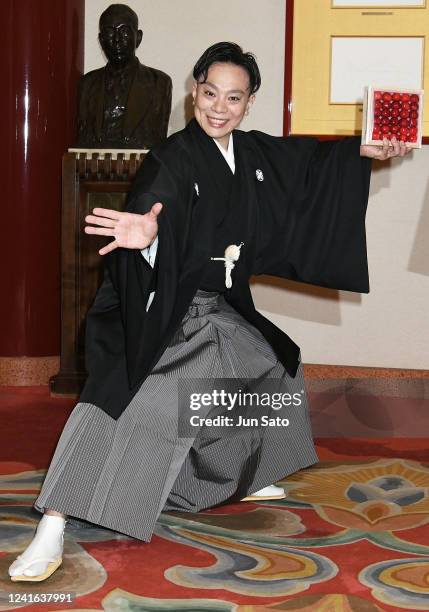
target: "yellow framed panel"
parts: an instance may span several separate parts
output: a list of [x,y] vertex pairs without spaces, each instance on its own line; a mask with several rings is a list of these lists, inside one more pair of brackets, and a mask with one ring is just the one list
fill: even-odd
[[426,8],[426,0],[365,0],[341,0],[331,0],[331,4],[332,8],[346,9],[353,8],[396,8],[394,9],[403,8]]
[[[365,0],[360,3],[364,6],[344,9],[333,8],[331,0],[296,0],[293,4],[293,26],[291,108],[290,133],[340,136],[360,133],[362,121],[362,106],[361,102],[351,103],[334,103],[330,102],[332,53],[332,39],[338,37],[361,38],[423,38],[421,63],[422,67],[422,82],[414,86],[424,89],[429,88],[429,46],[426,41],[429,34],[429,8],[426,1],[425,6],[414,8],[410,7],[392,8],[387,11],[365,8]],[[429,96],[425,96],[423,112],[423,136],[429,136]],[[393,76],[389,80],[389,85],[394,87],[395,81]]]

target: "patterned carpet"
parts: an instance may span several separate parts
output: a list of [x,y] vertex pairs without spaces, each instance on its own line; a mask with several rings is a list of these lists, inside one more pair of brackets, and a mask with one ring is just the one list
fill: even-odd
[[[38,585],[9,582],[6,568],[30,540],[40,515],[31,509],[62,427],[73,405],[72,401],[50,398],[45,388],[18,389],[4,388],[0,390],[1,433],[0,440],[0,611],[9,609],[132,612],[159,610],[252,612],[276,610],[328,612],[353,612],[429,610],[429,447],[427,438],[317,438],[320,463],[287,478],[282,483],[289,495],[281,502],[239,503],[192,515],[187,513],[168,513],[161,515],[152,543],[146,544],[106,529],[67,526],[63,565],[50,579]],[[326,391],[313,392],[316,404]],[[364,403],[367,395],[361,394],[356,396]]]

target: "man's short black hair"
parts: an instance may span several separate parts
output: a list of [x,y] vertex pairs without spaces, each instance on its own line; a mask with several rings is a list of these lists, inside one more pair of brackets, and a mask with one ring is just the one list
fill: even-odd
[[132,22],[133,26],[136,31],[138,30],[138,17],[136,13],[128,6],[124,4],[111,4],[101,15],[99,21],[99,26],[101,30],[103,19],[106,17],[111,15],[116,16],[122,16],[126,15],[128,19]]
[[211,46],[204,52],[195,65],[193,71],[193,76],[196,81],[204,83],[207,79],[208,71],[211,65],[216,62],[231,63],[242,67],[247,71],[249,78],[250,90],[250,94],[255,93],[259,88],[261,84],[261,78],[259,69],[254,55],[249,52],[244,52],[238,44],[229,42],[220,42]]

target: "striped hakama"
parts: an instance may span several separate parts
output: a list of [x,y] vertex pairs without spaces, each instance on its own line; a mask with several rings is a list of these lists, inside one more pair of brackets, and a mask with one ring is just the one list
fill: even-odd
[[[179,329],[163,355],[119,419],[115,420],[95,405],[81,402],[75,406],[62,432],[39,495],[33,506],[42,513],[47,507],[69,515],[69,522],[79,525],[79,519],[149,542],[159,515],[162,511],[174,510],[196,512],[230,500],[235,501],[318,461],[313,442],[301,364],[295,378],[290,377],[261,333],[230,306],[221,294],[199,290],[195,296]],[[302,394],[302,404],[287,407],[288,426],[246,428],[238,427],[231,431],[205,437],[200,431],[183,438],[179,425],[179,411],[189,410],[189,406],[178,406],[178,382],[182,379],[224,379],[260,380],[275,379],[277,392]]]

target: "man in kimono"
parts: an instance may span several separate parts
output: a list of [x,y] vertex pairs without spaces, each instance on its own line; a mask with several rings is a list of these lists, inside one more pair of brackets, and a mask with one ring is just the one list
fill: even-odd
[[[365,220],[372,158],[384,159],[408,153],[409,148],[393,139],[382,146],[361,146],[358,138],[319,143],[315,138],[284,138],[237,130],[244,115],[250,110],[261,81],[255,58],[233,43],[219,43],[209,48],[195,65],[193,96],[196,117],[181,131],[150,152],[138,174],[124,212],[96,208],[87,218],[85,232],[114,238],[99,253],[106,256],[105,277],[87,319],[87,384],[63,431],[35,507],[44,514],[33,540],[8,570],[13,580],[44,580],[61,564],[64,522],[89,521],[149,542],[161,510],[195,512],[226,502],[283,498],[286,493],[273,483],[318,461],[313,444],[299,346],[254,308],[248,280],[252,274],[269,274],[328,287],[361,292],[369,291],[365,237]],[[233,381],[254,393],[269,381],[271,388],[293,399],[283,411],[287,425],[225,428],[212,432],[209,426],[185,427],[190,408],[180,391],[183,382],[186,393],[215,391],[217,379]],[[198,412],[202,419],[231,414],[228,406],[207,405]],[[240,408],[238,416],[247,416],[246,408]]]

